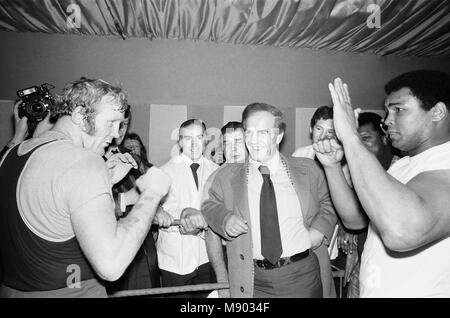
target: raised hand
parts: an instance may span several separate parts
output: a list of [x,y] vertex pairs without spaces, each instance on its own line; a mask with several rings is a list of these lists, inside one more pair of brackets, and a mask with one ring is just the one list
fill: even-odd
[[106,162],[106,164],[110,172],[112,183],[115,184],[124,178],[132,168],[138,168],[137,164],[133,157],[128,153],[116,153],[109,158]]
[[347,84],[343,83],[339,77],[334,80],[334,86],[331,82],[329,85],[329,88],[333,103],[334,107],[333,109],[334,117],[334,124],[337,137],[343,142],[345,142],[349,138],[353,136],[358,136],[357,125],[357,116],[354,116],[359,112],[355,112],[352,107]]
[[15,103],[13,110],[15,123],[15,130],[13,139],[11,141],[12,143],[17,144],[23,141],[24,141],[28,134],[28,118],[24,115],[21,119],[19,116],[19,107],[22,103],[21,99],[19,101]]
[[314,151],[315,149],[316,156],[323,166],[331,166],[339,164],[343,158],[344,152],[342,147],[336,139],[324,139],[312,144]]

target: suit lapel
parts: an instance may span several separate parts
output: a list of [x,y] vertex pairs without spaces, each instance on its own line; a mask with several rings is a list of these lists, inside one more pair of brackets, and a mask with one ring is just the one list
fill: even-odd
[[310,211],[310,184],[307,170],[304,166],[298,165],[293,165],[290,161],[280,154],[282,159],[285,163],[289,174],[291,178],[293,185],[298,197],[300,204],[305,225],[309,223],[307,221],[308,219],[308,215]]
[[251,233],[252,229],[251,220],[249,209],[248,194],[248,174],[249,164],[248,159],[245,164],[242,164],[236,172],[238,177],[232,179],[237,180],[236,184],[232,184],[234,191],[234,204],[233,208],[235,213],[237,213],[245,220],[246,220],[249,228],[249,232],[245,235],[249,235],[251,238]]
[[248,166],[248,162],[244,163],[246,164],[241,165],[240,169],[236,171],[238,175],[235,180],[239,181],[231,186],[234,188],[235,194],[235,207],[234,207],[237,211],[243,218],[249,222],[250,218],[248,198],[248,191],[247,186],[248,182],[247,178],[248,178],[247,172]]

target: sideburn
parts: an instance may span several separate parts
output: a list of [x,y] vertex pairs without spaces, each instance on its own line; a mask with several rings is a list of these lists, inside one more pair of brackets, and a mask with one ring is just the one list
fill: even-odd
[[95,111],[86,111],[84,115],[84,120],[85,130],[87,134],[91,135],[91,136],[95,134],[95,115],[96,117]]

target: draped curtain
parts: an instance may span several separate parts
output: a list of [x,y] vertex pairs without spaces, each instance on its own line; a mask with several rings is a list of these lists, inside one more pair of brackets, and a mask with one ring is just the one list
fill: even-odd
[[[280,47],[321,49],[383,55],[450,56],[450,0],[184,0],[0,0],[0,30],[23,32],[65,33],[84,35],[111,36],[126,38],[131,37],[208,41],[248,45],[260,45]],[[79,12],[79,25],[67,23]],[[79,11],[72,9],[74,4]]]

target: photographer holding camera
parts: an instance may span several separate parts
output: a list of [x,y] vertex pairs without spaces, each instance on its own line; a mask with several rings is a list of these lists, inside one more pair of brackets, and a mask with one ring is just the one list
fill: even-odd
[[52,128],[54,123],[51,122],[50,117],[50,112],[46,112],[45,116],[40,122],[35,125],[35,129],[30,131],[29,123],[28,122],[29,120],[27,116],[19,117],[19,109],[23,102],[22,100],[18,100],[15,104],[13,110],[15,128],[14,135],[0,152],[0,161],[8,150],[24,141],[27,137],[31,136],[36,137],[48,130]]
[[124,118],[126,95],[121,89],[101,80],[83,78],[65,86],[61,102],[51,110],[57,120],[53,128],[9,150],[0,164],[0,248],[4,274],[3,284],[0,289],[0,297],[107,297],[102,280],[114,281],[120,277],[132,260],[147,235],[160,200],[167,192],[170,186],[170,178],[157,168],[153,167],[136,182],[141,192],[138,201],[126,218],[116,219],[114,213],[114,202],[112,196],[112,185],[122,179],[136,163],[130,156],[116,156],[114,164],[104,162],[102,158],[106,148],[118,134],[119,127]]

